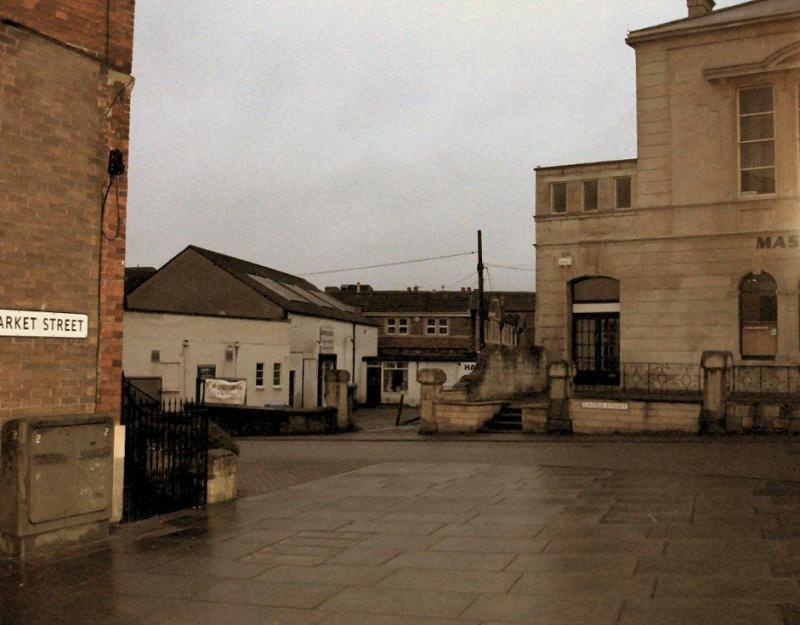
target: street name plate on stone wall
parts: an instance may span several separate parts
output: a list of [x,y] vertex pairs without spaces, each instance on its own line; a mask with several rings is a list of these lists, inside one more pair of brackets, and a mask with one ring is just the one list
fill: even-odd
[[610,402],[588,401],[584,401],[580,403],[582,408],[608,410],[628,410],[629,407],[627,403],[621,402]]
[[84,314],[42,311],[33,311],[6,309],[0,309],[0,337],[31,337],[85,339],[88,335],[88,316]]

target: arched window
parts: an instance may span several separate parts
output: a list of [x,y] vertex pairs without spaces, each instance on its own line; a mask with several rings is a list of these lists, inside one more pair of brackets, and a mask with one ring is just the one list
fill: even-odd
[[778,341],[777,312],[777,286],[773,277],[766,273],[752,274],[746,275],[740,284],[740,342],[742,358],[769,359],[774,358],[777,352]]
[[620,309],[620,286],[618,281],[612,278],[599,276],[576,279],[571,285],[572,295],[572,358],[577,370],[576,379],[577,384],[606,384],[615,385],[619,383]]

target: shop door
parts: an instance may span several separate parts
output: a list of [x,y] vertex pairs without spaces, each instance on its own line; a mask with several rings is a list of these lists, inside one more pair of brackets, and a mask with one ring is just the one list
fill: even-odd
[[381,401],[381,366],[371,366],[367,368],[367,405],[370,407],[376,407],[380,405]]
[[573,314],[573,359],[577,369],[575,381],[577,384],[594,385],[618,385],[620,381],[619,346],[620,335],[619,330],[619,313],[607,312],[591,314]]

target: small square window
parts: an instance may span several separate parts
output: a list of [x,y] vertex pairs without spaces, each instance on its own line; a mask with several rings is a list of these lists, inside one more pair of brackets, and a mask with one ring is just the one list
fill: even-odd
[[409,320],[406,318],[387,318],[386,323],[386,334],[393,335],[399,334],[402,335],[407,335],[409,331]]
[[273,363],[273,387],[281,387],[281,377],[282,367],[281,363]]
[[160,362],[160,350],[152,350],[151,353],[151,362]]
[[448,335],[448,318],[428,318],[426,321],[426,335]]
[[583,211],[592,211],[598,209],[598,180],[583,181]]
[[264,386],[264,363],[260,362],[256,363],[255,376],[255,385],[258,389]]
[[553,213],[565,213],[567,209],[567,186],[565,182],[551,183],[551,208]]
[[615,180],[615,208],[632,208],[632,182],[630,176],[617,178]]

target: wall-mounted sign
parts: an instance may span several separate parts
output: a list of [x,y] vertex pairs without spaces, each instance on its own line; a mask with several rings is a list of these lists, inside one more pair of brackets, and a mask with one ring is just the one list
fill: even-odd
[[320,326],[319,352],[327,354],[334,353],[335,349],[334,344],[334,330],[332,326]]
[[230,405],[244,405],[246,400],[246,393],[247,385],[246,380],[228,380],[213,378],[206,378],[203,382],[204,386],[203,401],[207,403]]
[[765,249],[774,249],[797,248],[800,246],[800,235],[778,235],[774,236],[758,236],[756,242],[756,248],[760,250]]
[[88,316],[84,314],[43,311],[35,311],[4,309],[0,309],[0,337],[35,337],[85,339],[88,335]]
[[629,404],[622,402],[612,402],[590,401],[584,401],[580,403],[582,408],[608,410],[629,410]]
[[562,267],[568,267],[572,266],[573,261],[571,256],[564,256],[559,258],[558,259],[558,265]]
[[459,365],[459,379],[465,375],[472,373],[474,371],[476,364],[475,362],[460,362]]

